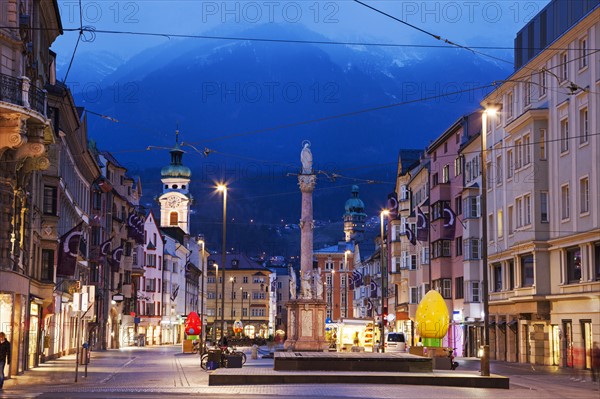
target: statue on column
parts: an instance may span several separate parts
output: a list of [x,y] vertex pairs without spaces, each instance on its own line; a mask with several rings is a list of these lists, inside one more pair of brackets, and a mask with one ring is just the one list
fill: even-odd
[[302,271],[301,282],[301,290],[302,298],[307,299],[312,299],[313,295],[312,282],[313,284],[312,274],[310,270],[306,271]]
[[301,154],[302,170],[302,174],[306,174],[308,175],[313,174],[313,162],[312,153],[310,149],[310,142],[306,141],[305,140]]
[[289,279],[290,277],[289,284],[289,290],[290,300],[296,300],[297,288],[296,273],[292,266],[290,264],[289,269]]
[[317,270],[313,271],[314,276],[314,280],[316,295],[316,299],[325,299],[323,298],[323,294],[324,288],[321,273],[321,268],[317,268]]

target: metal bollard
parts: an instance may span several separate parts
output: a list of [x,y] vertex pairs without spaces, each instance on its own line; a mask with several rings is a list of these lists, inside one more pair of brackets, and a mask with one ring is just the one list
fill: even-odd
[[251,352],[251,359],[258,359],[258,347],[255,343],[252,347]]

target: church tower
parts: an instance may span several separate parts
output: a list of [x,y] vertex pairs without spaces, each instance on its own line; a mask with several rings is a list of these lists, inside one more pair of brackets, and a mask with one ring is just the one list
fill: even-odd
[[347,242],[353,241],[356,243],[360,243],[364,238],[366,218],[365,207],[363,202],[359,197],[359,187],[356,185],[352,185],[352,197],[345,202],[344,226],[345,240]]
[[158,199],[161,207],[160,214],[160,227],[180,227],[187,234],[189,234],[190,222],[190,210],[192,202],[192,197],[189,191],[189,186],[191,175],[191,170],[182,164],[182,157],[184,152],[179,145],[179,131],[176,131],[176,142],[174,148],[170,151],[171,159],[170,165],[163,167],[161,171],[161,179],[163,186],[163,192]]

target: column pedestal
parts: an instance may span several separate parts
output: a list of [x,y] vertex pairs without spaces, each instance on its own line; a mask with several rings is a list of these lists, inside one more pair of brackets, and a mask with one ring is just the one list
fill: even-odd
[[327,351],[329,344],[325,338],[325,329],[326,301],[315,299],[299,299],[288,302],[287,306],[288,312],[288,338],[284,345],[285,350],[294,351]]

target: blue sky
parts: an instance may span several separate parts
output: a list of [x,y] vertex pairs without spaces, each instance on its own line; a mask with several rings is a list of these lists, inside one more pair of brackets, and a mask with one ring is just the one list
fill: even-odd
[[[351,0],[333,1],[300,0],[294,1],[254,1],[146,0],[82,0],[83,25],[108,30],[186,34],[200,34],[210,31],[236,32],[254,24],[267,23],[302,24],[332,40],[353,41],[379,41],[409,44],[437,44],[435,39],[375,12]],[[541,10],[550,0],[442,1],[404,1],[394,0],[382,1],[364,0],[370,5],[449,40],[471,46],[512,46],[515,35],[529,19]],[[94,41],[81,43],[78,52],[101,51],[110,51],[126,59],[147,48],[163,43],[170,39],[164,38],[119,35],[97,34]],[[64,28],[77,28],[79,24],[79,4],[77,0],[58,0]],[[68,62],[77,38],[77,32],[66,32],[55,43],[52,49],[58,53],[60,63]]]

